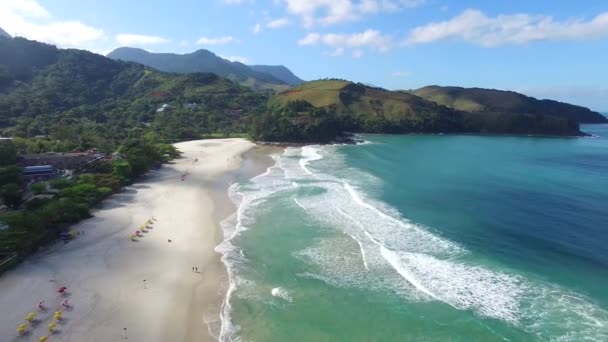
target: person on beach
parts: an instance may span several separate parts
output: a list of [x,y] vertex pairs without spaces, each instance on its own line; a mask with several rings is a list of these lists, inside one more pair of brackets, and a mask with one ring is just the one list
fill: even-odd
[[38,309],[43,310],[44,310],[44,306],[43,303],[44,305],[44,300],[40,300],[42,301],[39,301],[38,305]]
[[69,305],[67,299],[64,299],[61,303],[62,306],[66,308],[70,306]]

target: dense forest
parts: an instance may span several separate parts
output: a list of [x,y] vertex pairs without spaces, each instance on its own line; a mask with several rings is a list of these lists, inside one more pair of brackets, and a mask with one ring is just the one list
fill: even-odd
[[[526,104],[527,113],[520,113],[518,107],[497,104],[492,111],[468,111],[456,106],[445,105],[435,98],[427,99],[408,92],[395,92],[342,80],[330,79],[303,83],[275,95],[257,92],[211,73],[174,74],[159,71],[139,64],[114,60],[85,51],[69,49],[65,50],[21,38],[0,38],[0,135],[21,138],[39,137],[35,141],[17,142],[19,152],[31,152],[83,150],[94,147],[106,152],[114,151],[126,140],[152,134],[160,142],[194,139],[213,134],[249,133],[255,140],[306,142],[328,142],[347,132],[392,133],[482,133],[515,134],[580,135],[576,116],[559,117],[554,111],[544,113],[530,100]],[[558,108],[568,108],[564,103]]]
[[[133,63],[115,61],[96,54],[79,50],[60,50],[52,46],[19,38],[9,39],[0,37],[0,131],[3,136],[22,137],[48,136],[54,150],[82,150],[93,147],[109,152],[117,148],[127,138],[152,132],[167,141],[199,138],[203,134],[215,133],[242,132],[246,130],[247,116],[265,111],[267,97],[213,74],[196,73],[183,75],[164,73]],[[167,104],[163,110],[159,111],[163,104]]]

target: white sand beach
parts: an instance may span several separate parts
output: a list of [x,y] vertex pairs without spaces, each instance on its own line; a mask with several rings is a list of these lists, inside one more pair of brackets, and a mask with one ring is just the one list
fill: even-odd
[[[183,158],[150,173],[146,178],[104,201],[100,209],[93,212],[94,217],[77,224],[74,228],[84,233],[68,244],[57,243],[32,256],[12,270],[0,276],[0,307],[2,311],[0,322],[0,341],[38,341],[41,336],[48,335],[47,326],[64,298],[57,291],[62,285],[68,288],[66,297],[70,307],[64,310],[63,319],[48,341],[118,341],[127,338],[131,341],[200,341],[215,340],[210,332],[219,330],[219,311],[225,289],[220,285],[226,280],[225,270],[214,248],[223,237],[214,214],[223,204],[213,200],[213,192],[218,190],[218,180],[224,174],[239,167],[243,153],[253,148],[254,144],[242,139],[224,139],[180,143],[176,145],[183,153]],[[37,323],[28,326],[26,335],[17,337],[16,328],[32,310],[39,313]],[[157,220],[138,242],[131,242],[128,237],[152,216]],[[39,311],[36,306],[42,299],[47,311]],[[198,272],[193,272],[192,267],[198,267]]]

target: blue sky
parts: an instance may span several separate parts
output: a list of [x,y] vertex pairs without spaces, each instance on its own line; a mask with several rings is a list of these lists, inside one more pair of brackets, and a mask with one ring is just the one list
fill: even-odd
[[393,89],[411,89],[431,84],[473,86],[515,90],[534,96],[562,100],[608,112],[608,0],[567,1],[563,0],[506,1],[456,0],[177,0],[170,1],[109,0],[0,0],[0,26],[10,33],[67,47],[82,48],[104,54],[119,46],[134,46],[157,52],[189,52],[202,48],[208,49],[226,58],[254,64],[284,64],[299,76],[308,80],[327,77],[338,77]]

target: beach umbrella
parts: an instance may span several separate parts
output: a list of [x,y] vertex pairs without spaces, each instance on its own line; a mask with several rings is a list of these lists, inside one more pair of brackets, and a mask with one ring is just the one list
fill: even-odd
[[61,286],[58,290],[59,293],[64,293],[65,291],[66,289],[67,291],[67,287],[63,286]]
[[62,318],[62,312],[60,311],[56,311],[53,316],[53,318],[57,320],[61,320]]
[[47,325],[49,326],[47,326],[49,330],[49,331],[53,332],[56,327],[58,325],[54,322],[51,323]]
[[26,324],[20,324],[19,326],[18,324],[17,330],[18,334],[23,335],[25,333],[26,329]]
[[36,319],[36,314],[35,312],[31,312],[26,316],[25,320],[31,322]]
[[40,342],[44,342],[48,340],[50,338],[47,336],[43,336],[39,338],[39,340]]

